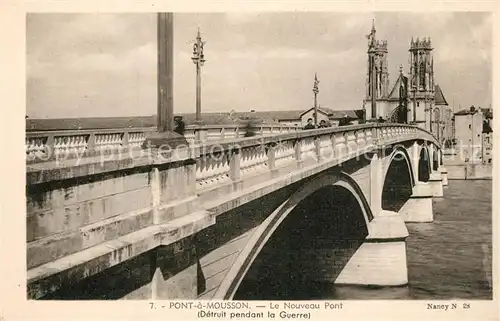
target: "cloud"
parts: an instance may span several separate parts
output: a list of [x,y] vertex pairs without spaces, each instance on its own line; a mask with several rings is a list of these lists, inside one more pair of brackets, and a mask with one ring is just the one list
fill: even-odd
[[249,23],[255,20],[259,15],[259,13],[249,12],[229,12],[224,14],[228,24],[231,25],[239,25],[245,23]]

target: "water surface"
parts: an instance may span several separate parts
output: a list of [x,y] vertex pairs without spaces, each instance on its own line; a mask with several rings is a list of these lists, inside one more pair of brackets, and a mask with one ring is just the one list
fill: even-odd
[[410,235],[407,239],[407,251],[409,279],[408,287],[396,288],[369,289],[354,287],[332,287],[333,299],[415,299],[419,300],[432,299],[492,299],[492,206],[491,202],[492,180],[449,180],[449,186],[444,187],[444,198],[433,200],[434,216],[434,223],[406,223]]

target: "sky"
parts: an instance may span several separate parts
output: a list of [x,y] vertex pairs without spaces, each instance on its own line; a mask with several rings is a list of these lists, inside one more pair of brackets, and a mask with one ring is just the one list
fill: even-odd
[[[388,40],[389,77],[391,87],[398,76],[400,64],[408,72],[408,48],[412,37],[431,37],[433,46],[435,82],[439,84],[450,106],[455,105],[456,110],[473,105],[489,108],[492,100],[492,20],[490,13],[470,12],[399,13],[395,12],[358,13],[309,12],[233,13],[175,13],[174,18],[174,113],[195,113],[195,66],[191,60],[192,48],[199,26],[204,41],[206,62],[202,70],[202,112],[219,112],[261,110],[294,110],[307,109],[313,105],[312,85],[317,72],[319,81],[318,104],[338,110],[361,108],[364,95],[367,69],[367,36],[374,18],[378,38]],[[148,116],[156,113],[157,87],[156,14],[147,13],[119,14],[100,14],[39,13],[27,15],[27,115],[31,118],[64,118],[130,116]]]

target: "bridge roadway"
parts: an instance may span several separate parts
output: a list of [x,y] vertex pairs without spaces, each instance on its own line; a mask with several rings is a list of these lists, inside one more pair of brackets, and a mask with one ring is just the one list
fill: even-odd
[[443,185],[447,185],[446,169],[442,166],[440,145],[431,133],[413,126],[394,124],[367,124],[303,131],[267,136],[235,139],[195,145],[161,154],[156,151],[136,150],[126,155],[50,161],[27,164],[27,290],[29,299],[247,299],[263,283],[278,278],[286,284],[286,277],[298,279],[304,284],[318,282],[386,286],[404,285],[408,283],[405,240],[408,233],[404,222],[433,222],[432,197],[443,197]]

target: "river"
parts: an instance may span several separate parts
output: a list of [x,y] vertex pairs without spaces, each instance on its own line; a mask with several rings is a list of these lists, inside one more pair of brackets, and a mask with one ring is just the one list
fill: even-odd
[[444,187],[444,199],[434,199],[434,223],[406,223],[410,235],[407,239],[407,251],[409,286],[400,288],[388,288],[370,289],[349,286],[339,287],[334,287],[331,299],[401,299],[405,300],[414,299],[418,300],[433,299],[492,299],[492,181],[488,180],[449,180],[449,186]]

